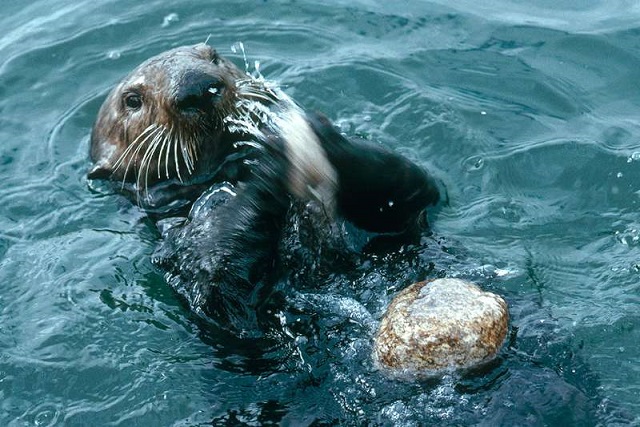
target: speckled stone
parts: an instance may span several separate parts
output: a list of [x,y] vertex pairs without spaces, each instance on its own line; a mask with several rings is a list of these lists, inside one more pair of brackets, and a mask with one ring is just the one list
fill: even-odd
[[492,359],[501,347],[507,333],[509,316],[506,302],[499,296],[482,290],[474,284],[460,279],[445,278],[416,283],[403,290],[394,298],[383,317],[374,341],[374,359],[381,368],[398,373],[410,373],[435,374],[441,371],[470,368]]

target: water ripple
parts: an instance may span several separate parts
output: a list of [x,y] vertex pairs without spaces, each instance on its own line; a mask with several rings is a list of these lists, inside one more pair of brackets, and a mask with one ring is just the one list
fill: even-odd
[[[637,47],[639,9],[623,0],[601,2],[427,1],[400,8],[396,3],[352,0],[286,2],[282,1],[194,2],[182,6],[157,0],[133,5],[116,0],[62,4],[40,0],[27,5],[5,4],[0,39],[0,138],[2,142],[0,208],[0,420],[6,425],[106,424],[192,425],[243,420],[290,424],[332,423],[463,424],[521,424],[573,419],[576,424],[628,420],[616,412],[617,402],[630,411],[637,410],[637,349],[638,261],[639,138],[637,83],[640,58]],[[115,195],[88,191],[86,180],[88,134],[102,99],[111,86],[137,63],[172,46],[207,41],[242,67],[245,60],[229,48],[238,40],[245,43],[250,67],[257,61],[266,77],[279,81],[304,107],[324,111],[347,133],[393,147],[431,170],[446,184],[449,199],[430,214],[435,235],[424,238],[416,262],[402,257],[370,261],[345,277],[333,277],[304,292],[320,298],[273,314],[275,328],[264,342],[199,332],[199,327],[148,260],[159,236],[143,213]],[[371,329],[396,291],[410,282],[440,275],[470,277],[509,299],[514,334],[497,363],[470,375],[409,384],[391,382],[372,368],[369,358]]]

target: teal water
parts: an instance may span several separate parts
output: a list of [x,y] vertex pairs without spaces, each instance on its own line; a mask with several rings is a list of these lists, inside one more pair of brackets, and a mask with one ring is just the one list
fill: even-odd
[[[511,425],[607,425],[640,423],[640,221],[637,210],[640,199],[640,6],[626,0],[532,0],[375,2],[370,1],[236,1],[150,2],[34,0],[28,3],[9,0],[0,10],[0,425],[142,425],[280,424]],[[394,148],[433,171],[446,184],[449,199],[429,215],[435,236],[446,240],[450,254],[433,251],[434,274],[466,277],[505,297],[511,306],[513,334],[497,362],[477,373],[408,384],[386,379],[368,361],[370,334],[358,317],[364,307],[376,319],[399,285],[413,278],[411,271],[376,271],[353,283],[326,284],[312,309],[283,315],[280,344],[264,349],[246,348],[242,341],[224,342],[204,335],[149,259],[159,238],[151,220],[122,197],[92,189],[86,181],[88,136],[97,111],[109,88],[139,62],[170,47],[206,41],[240,64],[244,63],[230,46],[242,40],[250,62],[259,61],[263,75],[282,84],[287,93],[307,108],[323,111],[349,135],[361,135]]]

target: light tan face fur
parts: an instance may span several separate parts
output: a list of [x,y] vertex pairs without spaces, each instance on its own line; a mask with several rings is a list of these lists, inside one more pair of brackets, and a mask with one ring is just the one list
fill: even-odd
[[88,177],[134,182],[141,188],[163,180],[175,179],[184,180],[197,173],[205,162],[209,168],[212,162],[221,161],[232,142],[226,137],[223,119],[234,109],[236,94],[236,82],[247,77],[235,65],[221,57],[205,43],[171,50],[145,61],[119,83],[110,93],[100,109],[91,137],[90,155],[94,165]]

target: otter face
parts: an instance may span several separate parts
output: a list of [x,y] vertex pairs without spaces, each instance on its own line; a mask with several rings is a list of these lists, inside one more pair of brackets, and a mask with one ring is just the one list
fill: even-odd
[[247,76],[234,65],[221,57],[210,47],[204,44],[192,46],[181,47],[165,52],[142,63],[111,91],[101,107],[91,135],[90,156],[94,164],[88,175],[89,179],[109,179],[117,181],[135,183],[138,189],[145,190],[154,183],[176,179],[183,181],[199,172],[213,168],[223,160],[233,140],[225,135],[223,119],[235,109],[236,82]]

